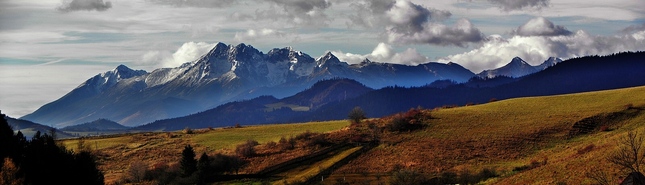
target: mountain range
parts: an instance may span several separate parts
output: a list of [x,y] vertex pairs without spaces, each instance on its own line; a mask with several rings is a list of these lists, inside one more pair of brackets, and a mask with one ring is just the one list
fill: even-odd
[[[613,89],[645,85],[645,51],[636,53],[624,53],[602,57],[594,56],[571,59],[541,71],[519,78],[514,78],[503,76],[483,79],[476,77],[465,83],[447,83],[438,88],[435,83],[419,87],[387,87],[375,90],[371,90],[357,81],[349,79],[331,79],[318,82],[312,88],[292,96],[280,99],[269,96],[265,96],[254,99],[229,103],[210,110],[182,117],[156,121],[148,124],[133,128],[137,131],[168,131],[186,128],[224,127],[239,124],[255,124],[301,122],[345,119],[349,111],[355,107],[361,107],[369,117],[381,117],[408,110],[419,106],[429,108],[448,106],[461,106],[520,97],[543,96]],[[311,106],[327,94],[335,94],[334,98],[330,98],[319,106]],[[359,92],[350,94],[343,98],[344,92]],[[478,86],[482,84],[496,84],[487,86]]]
[[456,63],[441,64],[433,62],[416,66],[380,63],[367,60],[359,64],[351,65],[341,61],[330,52],[316,59],[302,52],[294,50],[290,47],[273,49],[265,54],[249,45],[239,44],[234,46],[218,43],[206,54],[194,61],[188,62],[176,68],[162,68],[149,72],[131,69],[123,65],[118,66],[114,70],[99,74],[89,79],[61,98],[45,105],[34,112],[23,117],[23,119],[50,124],[56,127],[70,126],[103,118],[115,121],[126,126],[135,126],[161,119],[176,117],[209,109],[228,102],[253,98],[264,95],[279,97],[285,97],[303,90],[319,80],[338,77],[354,79],[373,88],[397,85],[404,86],[421,86],[443,78],[459,82],[465,82],[475,74]]
[[[390,87],[416,87],[441,89],[459,84],[472,88],[494,87],[517,82],[523,75],[534,74],[562,62],[558,58],[550,58],[538,66],[532,66],[516,57],[507,65],[497,69],[483,72],[477,75],[456,63],[438,63],[432,62],[415,66],[372,62],[367,59],[360,63],[351,65],[341,61],[330,52],[315,59],[304,53],[290,47],[273,49],[265,54],[249,45],[242,44],[232,45],[218,43],[207,53],[196,60],[185,63],[178,67],[157,69],[151,72],[131,69],[124,65],[120,65],[113,70],[92,77],[64,96],[23,117],[23,119],[60,127],[72,126],[100,119],[108,119],[128,127],[133,127],[178,117],[191,116],[246,102],[250,100],[269,102],[258,104],[258,110],[271,108],[279,119],[271,119],[271,115],[263,121],[256,121],[256,123],[280,122],[298,120],[339,102],[348,102],[351,98],[337,102],[325,100],[322,95],[317,101],[294,97],[299,92],[306,92],[307,88],[313,89],[321,86],[311,86],[329,79],[350,79],[367,88],[380,89]],[[293,116],[283,117],[274,111],[294,111]],[[232,122],[251,123],[237,120],[222,121],[228,124]],[[393,108],[389,112],[401,109]],[[329,94],[339,93],[330,91]]]

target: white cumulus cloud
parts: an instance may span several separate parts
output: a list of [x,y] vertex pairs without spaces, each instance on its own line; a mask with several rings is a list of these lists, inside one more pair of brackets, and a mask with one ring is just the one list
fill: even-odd
[[556,25],[552,22],[543,17],[536,17],[531,19],[527,22],[516,29],[512,31],[512,34],[523,36],[548,36],[569,35],[573,33],[568,30],[563,26],[559,25]]
[[236,33],[234,38],[239,41],[245,41],[254,40],[263,37],[284,37],[286,33],[277,30],[265,28],[263,29],[248,29],[247,31],[243,32],[238,32]]
[[629,34],[610,36],[597,36],[591,35],[584,31],[580,30],[571,35],[549,36],[533,36],[527,37],[517,35],[507,39],[498,35],[490,36],[484,44],[480,47],[467,52],[448,56],[440,59],[440,61],[445,62],[452,61],[460,64],[474,72],[479,72],[486,69],[490,69],[499,67],[509,62],[513,57],[518,56],[533,65],[537,65],[545,60],[549,57],[557,57],[565,59],[591,55],[605,55],[623,51],[628,51],[643,50],[645,47],[645,31],[641,31]]
[[426,63],[428,62],[428,57],[424,56],[417,52],[417,50],[413,48],[409,48],[402,52],[398,53],[394,50],[392,46],[385,43],[379,43],[373,50],[371,53],[362,55],[361,54],[345,53],[341,51],[331,51],[336,56],[342,61],[346,62],[350,64],[356,64],[361,62],[367,59],[378,62],[387,63],[401,64],[408,65],[416,65]]
[[176,67],[184,63],[193,61],[197,59],[205,54],[212,49],[216,45],[211,43],[201,42],[186,42],[173,53],[166,51],[149,51],[142,56],[139,64],[144,65],[156,67]]

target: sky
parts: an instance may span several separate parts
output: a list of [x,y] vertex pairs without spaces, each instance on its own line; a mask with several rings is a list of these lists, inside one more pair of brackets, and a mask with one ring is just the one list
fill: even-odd
[[92,76],[113,69],[121,63],[135,69],[152,70],[163,67],[175,67],[195,59],[204,54],[218,42],[235,45],[245,43],[265,52],[273,48],[292,47],[316,58],[329,51],[348,64],[357,63],[367,58],[372,61],[413,65],[430,62],[455,62],[476,73],[503,66],[517,55],[532,65],[538,65],[549,57],[569,58],[590,55],[604,55],[624,51],[644,51],[645,45],[645,0],[432,0],[32,0],[0,0],[0,110],[11,117],[19,117],[32,112],[41,106],[61,97]]

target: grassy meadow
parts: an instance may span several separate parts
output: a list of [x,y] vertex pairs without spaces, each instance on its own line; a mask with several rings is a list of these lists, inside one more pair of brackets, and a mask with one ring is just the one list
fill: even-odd
[[[480,171],[485,168],[494,170],[499,176],[481,183],[490,184],[595,184],[593,180],[587,177],[588,173],[602,168],[613,182],[618,182],[627,175],[605,159],[618,148],[619,140],[632,130],[645,135],[645,86],[623,89],[553,96],[518,98],[477,105],[452,108],[441,108],[421,111],[432,118],[425,121],[425,127],[419,130],[398,132],[383,132],[378,146],[366,152],[334,171],[324,184],[333,184],[341,178],[351,183],[374,184],[387,181],[390,172],[400,169],[410,169],[432,176],[438,176],[443,172],[463,173]],[[295,136],[306,131],[317,133],[338,133],[349,132],[353,129],[347,121],[330,121],[326,122],[248,126],[240,128],[194,129],[194,133],[176,132],[142,133],[84,139],[85,144],[99,152],[100,167],[106,174],[106,182],[111,183],[122,177],[129,163],[140,160],[151,166],[160,163],[176,164],[185,145],[194,145],[197,153],[231,153],[235,146],[249,140],[258,140],[261,149],[268,142]],[[325,166],[330,166],[359,148],[340,151],[317,162],[302,166],[296,171],[287,171],[281,174],[289,179],[315,176]],[[249,171],[257,171],[275,164],[277,159],[288,160],[311,153],[315,148],[281,153],[268,149],[258,157],[252,159]],[[597,129],[588,134],[570,135],[573,124],[589,117],[606,127],[601,130]],[[389,124],[393,117],[368,120],[381,126]],[[71,149],[75,149],[78,139],[62,140]],[[622,113],[617,117],[606,116],[612,113]],[[278,184],[284,181],[274,180]]]
[[[342,174],[359,174],[363,173],[374,174],[391,171],[401,167],[420,171],[426,174],[439,174],[446,171],[458,173],[466,172],[476,172],[484,168],[494,169],[502,176],[485,182],[499,184],[595,184],[586,174],[599,168],[607,171],[611,179],[618,181],[625,177],[626,173],[620,173],[617,166],[610,165],[605,158],[617,148],[619,139],[631,130],[645,134],[645,115],[642,110],[645,106],[645,87],[552,96],[520,98],[464,107],[437,109],[425,112],[433,117],[425,129],[409,133],[384,135],[383,144],[360,157],[337,171],[335,176]],[[588,117],[608,114],[615,112],[625,112],[633,115],[616,120],[599,120],[609,125],[606,131],[599,131],[571,138],[567,137],[574,123]],[[529,165],[534,162],[544,164],[537,167],[522,171],[514,171],[516,168]]]

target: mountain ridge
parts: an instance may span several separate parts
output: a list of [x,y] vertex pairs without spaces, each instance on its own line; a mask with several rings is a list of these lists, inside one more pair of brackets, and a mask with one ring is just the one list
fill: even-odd
[[[361,95],[341,101],[331,102],[309,111],[294,111],[292,107],[282,106],[269,112],[265,111],[266,105],[278,103],[290,98],[279,99],[266,97],[260,100],[256,99],[233,103],[193,115],[155,122],[136,128],[145,131],[168,130],[176,130],[183,129],[185,125],[180,123],[191,123],[191,128],[200,128],[192,126],[231,126],[235,123],[246,124],[255,124],[301,122],[345,119],[349,111],[358,105],[371,117],[379,117],[389,115],[420,106],[427,108],[483,103],[493,100],[501,100],[513,98],[564,94],[613,89],[645,85],[645,75],[640,71],[645,71],[645,51],[636,53],[624,53],[600,57],[594,56],[571,59],[542,71],[519,78],[513,78],[501,76],[481,81],[471,81],[461,84],[452,83],[435,86],[411,87],[401,87],[393,86],[365,92]],[[242,115],[234,114],[224,111],[225,109],[249,111]],[[487,83],[498,83],[490,86],[482,85]],[[251,120],[248,115],[255,116]]]
[[265,95],[285,97],[303,90],[320,80],[334,78],[347,78],[354,79],[374,89],[392,85],[411,86],[421,86],[437,80],[449,79],[460,82],[466,81],[475,74],[458,64],[429,63],[416,66],[370,62],[362,66],[350,65],[341,61],[330,52],[316,59],[302,52],[294,50],[290,47],[272,49],[266,54],[246,44],[230,45],[218,43],[207,53],[196,60],[185,63],[178,67],[157,69],[150,72],[139,70],[133,70],[121,64],[111,72],[102,73],[85,82],[61,98],[45,105],[32,113],[21,117],[24,119],[53,125],[57,127],[64,127],[92,121],[101,118],[106,118],[127,126],[136,126],[156,120],[182,116],[208,109],[228,102],[253,98]]
[[531,65],[519,57],[514,57],[510,62],[503,66],[495,69],[485,70],[475,75],[480,78],[493,78],[499,76],[504,76],[509,77],[516,78],[524,76],[541,71],[549,67],[551,67],[563,61],[559,58],[551,57],[549,58],[539,65],[535,66]]

